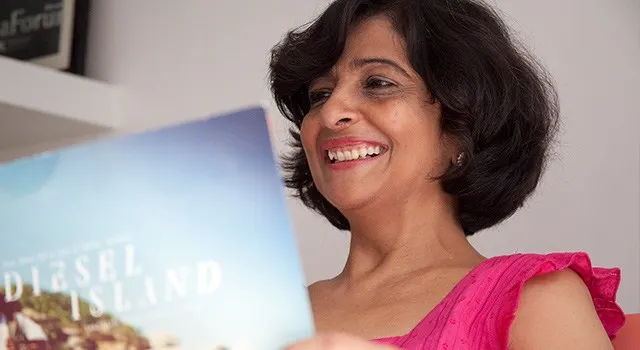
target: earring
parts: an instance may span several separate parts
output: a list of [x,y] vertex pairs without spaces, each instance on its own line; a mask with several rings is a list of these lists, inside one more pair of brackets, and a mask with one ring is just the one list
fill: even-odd
[[458,167],[462,166],[462,165],[464,158],[464,152],[461,152],[458,156],[455,163]]

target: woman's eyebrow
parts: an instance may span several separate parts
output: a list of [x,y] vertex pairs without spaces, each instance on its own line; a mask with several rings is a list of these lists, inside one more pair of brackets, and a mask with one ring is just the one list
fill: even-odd
[[361,68],[364,66],[371,64],[381,64],[390,66],[404,75],[410,78],[411,77],[405,69],[401,67],[401,65],[390,59],[375,57],[370,58],[360,58],[356,59],[351,62],[351,66],[354,68]]

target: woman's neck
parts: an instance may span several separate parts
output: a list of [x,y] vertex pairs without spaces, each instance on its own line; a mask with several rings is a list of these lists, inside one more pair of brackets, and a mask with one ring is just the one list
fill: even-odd
[[349,254],[344,270],[336,279],[346,285],[360,284],[359,282],[368,282],[382,281],[407,275],[418,270],[432,267],[464,265],[471,261],[477,261],[484,259],[469,243],[457,221],[446,198],[439,198],[435,200],[418,202],[409,198],[393,205],[385,205],[383,210],[373,207],[360,209],[358,213],[350,213],[351,233],[351,242]]

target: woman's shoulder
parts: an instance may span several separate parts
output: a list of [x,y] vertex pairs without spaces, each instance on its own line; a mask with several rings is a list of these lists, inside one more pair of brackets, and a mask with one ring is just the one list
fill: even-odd
[[625,322],[624,313],[616,302],[616,296],[620,283],[621,273],[618,267],[594,267],[590,257],[586,252],[558,252],[545,254],[526,253],[498,256],[488,259],[474,271],[476,280],[480,281],[475,292],[483,296],[485,302],[482,312],[488,316],[489,326],[497,330],[497,340],[505,346],[511,342],[533,342],[543,339],[547,341],[563,341],[552,339],[554,331],[556,338],[569,339],[573,328],[577,332],[590,327],[595,335],[598,331],[612,339]]
[[482,275],[484,280],[491,281],[496,277],[503,281],[503,287],[509,287],[515,284],[521,286],[537,277],[553,273],[566,276],[577,275],[583,283],[587,285],[592,292],[600,294],[607,299],[615,298],[621,279],[621,270],[617,267],[602,267],[594,266],[589,255],[584,252],[555,252],[546,254],[530,253],[521,253],[496,256],[486,260],[473,270],[470,274],[477,277]]
[[487,282],[495,280],[491,287],[502,289],[506,288],[512,290],[513,297],[519,297],[525,286],[550,285],[562,285],[586,287],[589,292],[593,297],[596,304],[607,304],[615,309],[619,309],[615,303],[616,296],[621,280],[621,270],[617,267],[604,267],[594,266],[590,256],[584,252],[555,252],[546,254],[530,253],[525,253],[497,256],[488,259],[472,272]]
[[[604,344],[614,337],[625,321],[624,314],[616,302],[616,295],[620,281],[620,268],[594,267],[588,254],[581,252],[542,254],[517,254],[497,256],[486,259],[470,271],[454,288],[437,307],[433,310],[406,336],[379,340],[384,343],[411,348],[509,349],[515,342],[518,348],[576,348],[573,342],[571,347],[563,345],[576,339],[592,342],[589,346],[598,348],[598,341]],[[588,339],[596,334],[596,339]]]

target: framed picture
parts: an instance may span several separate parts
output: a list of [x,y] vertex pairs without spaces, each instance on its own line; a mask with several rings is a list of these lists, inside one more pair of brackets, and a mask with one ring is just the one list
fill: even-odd
[[89,9],[89,0],[1,0],[0,5],[0,55],[75,74],[84,75]]
[[63,69],[67,72],[79,75],[85,75],[85,67],[88,37],[88,33],[90,20],[90,10],[91,0],[75,0],[73,16],[73,26],[71,46],[70,59],[66,69]]

